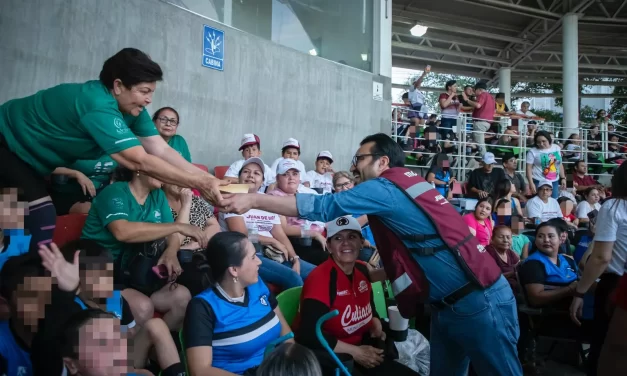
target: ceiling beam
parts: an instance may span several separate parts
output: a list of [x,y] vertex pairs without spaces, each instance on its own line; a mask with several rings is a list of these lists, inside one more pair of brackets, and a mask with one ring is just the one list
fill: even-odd
[[583,16],[579,21],[580,23],[587,24],[602,24],[608,26],[627,26],[627,19],[625,18],[598,17],[590,16]]
[[[627,65],[616,65],[594,64],[581,64],[580,62],[579,67],[581,69],[595,69],[602,70],[623,71],[627,70]],[[562,67],[564,63],[556,62],[541,62],[527,61],[523,61],[518,65],[525,66],[530,66],[553,67]]]
[[430,62],[442,64],[453,65],[464,67],[493,70],[497,70],[498,68],[482,65],[462,62],[458,62],[442,60],[431,58],[420,57],[420,56],[407,55],[396,53],[392,53],[393,58],[394,57],[413,60],[426,62]]
[[536,8],[495,0],[457,0],[457,1],[479,6],[487,7],[493,9],[506,12],[540,19],[551,20],[558,20],[563,15],[547,10]]
[[[441,66],[434,64],[431,68],[431,72],[438,73],[454,75],[458,76],[469,77],[486,80],[491,77],[483,74],[482,74],[477,71],[469,70],[465,70],[460,68],[452,67]],[[424,69],[424,65],[420,65],[420,64],[410,60],[403,60],[393,59],[393,66],[398,68],[402,68],[420,71]]]
[[461,52],[456,50],[451,50],[442,48],[438,48],[401,42],[392,41],[392,47],[396,47],[406,49],[417,51],[420,51],[444,55],[454,56],[463,58],[494,62],[502,64],[507,64],[510,62],[508,60],[496,57],[465,52]]
[[[393,27],[392,29],[392,33],[403,37],[410,38],[421,41],[426,39],[433,42],[444,43],[455,43],[461,46],[476,48],[481,48],[485,50],[497,51],[497,52],[502,50],[502,46],[492,45],[487,45],[478,43],[474,40],[461,38],[445,38],[438,36],[434,37],[431,32],[427,35],[420,37],[414,36],[409,33],[409,28]],[[498,44],[500,42],[493,42]]]
[[[520,38],[509,36],[468,28],[429,21],[421,20],[419,16],[415,19],[407,18],[413,21],[409,24],[418,22],[422,25],[435,29],[442,30],[447,32],[456,33],[477,37],[521,44],[530,43],[527,40]],[[395,14],[393,17],[399,18]]]
[[[512,80],[523,82],[535,82],[542,83],[563,84],[563,79],[559,78],[533,77],[525,76],[512,75]],[[623,87],[627,86],[627,82],[613,82],[609,81],[587,80],[579,80],[579,85],[600,86],[605,86],[612,87],[619,86]]]
[[[519,74],[535,74],[543,76],[550,75],[556,75],[561,76],[563,71],[559,70],[548,70],[526,69],[519,69],[519,68],[512,71],[512,76]],[[623,74],[605,73],[592,73],[579,71],[579,76],[587,77],[610,78],[627,78],[627,75]]]

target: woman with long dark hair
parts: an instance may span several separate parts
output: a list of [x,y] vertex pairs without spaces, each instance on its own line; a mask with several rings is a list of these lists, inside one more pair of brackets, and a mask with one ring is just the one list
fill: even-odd
[[[588,375],[596,375],[598,365],[599,375],[620,374],[627,366],[627,362],[624,355],[627,350],[627,278],[624,274],[627,257],[627,165],[621,165],[612,178],[612,197],[604,203],[598,213],[595,226],[594,245],[582,277],[577,286],[570,309],[571,319],[578,324],[582,314],[583,304],[583,296],[598,278],[600,280],[595,290],[594,315],[595,334],[591,344]],[[617,301],[616,308],[609,297],[619,286],[620,279],[620,286],[616,292]],[[602,347],[607,359],[599,358]],[[620,349],[621,357],[615,356]],[[608,323],[610,328],[608,332]]]
[[255,370],[262,362],[266,346],[291,330],[279,308],[276,300],[263,281],[259,277],[259,268],[261,262],[256,253],[255,247],[243,233],[229,231],[219,233],[213,236],[204,252],[205,262],[199,266],[206,271],[205,285],[207,289],[192,299],[188,306],[183,329],[185,349],[190,373],[194,375],[218,375],[237,374],[255,375]]

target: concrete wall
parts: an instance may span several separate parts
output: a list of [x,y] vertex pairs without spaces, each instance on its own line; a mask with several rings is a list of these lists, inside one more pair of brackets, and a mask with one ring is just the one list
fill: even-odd
[[[288,137],[295,137],[301,141],[303,149],[302,161],[311,169],[317,151],[328,149],[336,156],[336,169],[347,167],[360,139],[371,133],[381,131],[390,132],[390,98],[388,94],[383,102],[373,101],[372,96],[373,80],[384,82],[384,93],[390,93],[390,79],[374,75],[283,47],[241,31],[235,30],[157,0],[1,0],[0,5],[0,103],[64,82],[77,82],[97,78],[104,60],[124,47],[136,47],[150,54],[163,68],[166,80],[158,85],[151,111],[165,105],[175,107],[182,117],[179,132],[188,140],[194,161],[212,166],[228,164],[241,156],[237,150],[242,133],[255,132],[261,137],[263,154],[268,164],[278,157],[282,141]],[[201,67],[202,24],[213,25],[226,31],[224,73]]]

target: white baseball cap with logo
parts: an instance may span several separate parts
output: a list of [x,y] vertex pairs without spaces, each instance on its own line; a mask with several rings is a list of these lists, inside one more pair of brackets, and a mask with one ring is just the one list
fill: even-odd
[[254,134],[244,134],[244,135],[241,141],[241,145],[239,149],[240,151],[246,147],[252,145],[256,144],[260,145],[260,140],[258,136]]
[[540,180],[537,185],[536,188],[539,189],[544,186],[547,186],[551,188],[552,190],[553,186],[553,183],[550,181],[543,179],[544,180]]
[[258,165],[259,167],[260,165],[261,170],[265,177],[265,165],[262,159],[257,157],[253,157],[244,161],[241,168],[240,167],[240,171],[246,166],[253,163]]
[[326,158],[333,162],[333,158],[331,152],[329,151],[322,151],[318,154],[317,159],[324,158]]
[[496,164],[495,154],[494,156],[494,154],[490,152],[486,152],[483,156],[483,163],[486,164]]
[[291,147],[298,149],[300,149],[300,146],[299,141],[293,138],[288,138],[283,144],[282,148]]
[[339,232],[345,230],[352,230],[358,232],[361,236],[361,227],[357,219],[351,216],[341,216],[332,221],[327,223],[327,238],[331,238]]
[[293,169],[299,172],[300,174],[300,171],[297,162],[294,160],[286,158],[282,158],[282,159],[277,165],[276,174],[281,175],[285,174],[288,170]]

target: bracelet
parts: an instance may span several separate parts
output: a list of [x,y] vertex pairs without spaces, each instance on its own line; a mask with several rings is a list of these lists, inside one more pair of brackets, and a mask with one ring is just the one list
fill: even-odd
[[289,259],[291,260],[288,261],[293,262],[298,259],[299,259],[301,258],[297,255],[295,256]]

